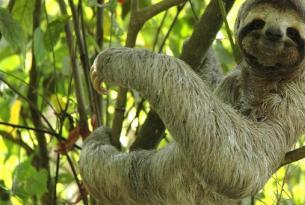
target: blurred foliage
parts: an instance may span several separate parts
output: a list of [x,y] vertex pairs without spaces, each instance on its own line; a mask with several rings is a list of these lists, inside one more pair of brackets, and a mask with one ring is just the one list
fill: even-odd
[[[57,204],[64,204],[75,200],[78,194],[78,189],[68,159],[63,156],[58,160],[56,150],[59,143],[57,139],[49,133],[47,135],[47,147],[50,158],[50,173],[44,169],[38,169],[35,163],[35,155],[38,151],[36,132],[28,128],[34,127],[29,110],[29,103],[26,99],[30,79],[29,74],[34,54],[37,63],[39,83],[34,89],[38,95],[38,110],[47,120],[52,129],[66,139],[69,134],[78,124],[79,116],[75,94],[75,82],[71,81],[72,72],[67,41],[64,28],[67,22],[72,23],[73,17],[67,0],[66,2],[68,15],[62,15],[57,0],[47,0],[43,1],[40,27],[33,32],[33,13],[35,4],[35,0],[16,0],[12,10],[8,10],[9,0],[1,0],[0,5],[0,116],[0,121],[23,126],[19,127],[0,125],[0,204],[6,205],[13,204],[39,204],[39,199],[48,190],[47,183],[49,173],[53,181],[57,178]],[[125,44],[129,19],[130,0],[110,0],[101,5],[95,0],[82,1],[81,8],[84,15],[85,36],[90,60],[94,59],[96,52],[109,47],[117,47]],[[168,38],[164,40],[177,11],[175,7],[154,17],[144,25],[138,37],[137,46],[176,56],[180,55],[184,40],[190,36],[197,19],[203,12],[209,1],[197,0],[190,0],[179,16]],[[260,205],[266,204],[305,205],[305,165],[301,161],[281,169],[276,173],[261,192],[255,196],[255,204]],[[146,115],[150,108],[148,103],[141,98],[137,92],[131,90],[128,94],[127,110],[121,138],[122,144],[126,146],[130,145],[141,124],[145,121]],[[237,65],[234,60],[226,29],[223,27],[219,32],[213,46],[226,74]],[[115,86],[107,85],[110,89],[109,95],[102,97],[102,120],[105,125],[111,125],[115,109],[114,105],[117,94]],[[96,40],[96,10],[99,6],[103,8],[103,44],[98,44]],[[234,20],[242,0],[237,0],[233,9],[227,18],[231,31],[234,27]],[[79,150],[75,149],[69,154],[74,165],[77,165]],[[140,1],[140,6],[144,7],[160,1],[154,0]],[[85,98],[85,110],[89,112],[89,99]],[[73,49],[77,50],[77,43],[74,35]],[[162,140],[160,146],[166,146],[168,140]],[[77,66],[81,65],[79,54],[77,54]],[[298,146],[304,145],[304,139],[301,139]],[[88,90],[84,88],[85,96],[88,96]],[[44,122],[45,129],[50,129],[45,121]],[[79,5],[79,0],[74,0],[75,5]],[[81,139],[75,143],[81,146]],[[171,138],[168,132],[166,139]],[[82,77],[82,83],[86,78]],[[140,113],[136,114],[140,107]],[[161,47],[163,40],[165,44]],[[160,26],[163,19],[164,23]]]

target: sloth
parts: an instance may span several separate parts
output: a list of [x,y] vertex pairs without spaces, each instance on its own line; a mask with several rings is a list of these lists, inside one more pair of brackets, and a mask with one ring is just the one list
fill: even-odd
[[175,141],[162,149],[154,150],[143,150],[127,153],[121,152],[111,145],[111,129],[103,127],[96,129],[84,142],[79,163],[80,172],[85,185],[90,193],[103,204],[152,205],[239,205],[243,198],[255,195],[280,166],[286,153],[290,151],[305,128],[305,76],[304,72],[305,6],[301,0],[247,0],[240,9],[236,23],[236,41],[242,53],[242,61],[233,72],[224,77],[214,91],[184,62],[175,58],[141,49],[121,48],[107,49],[97,56],[91,70],[91,78],[95,88],[101,92],[100,82],[105,81],[137,90],[148,100],[153,108],[159,114]]

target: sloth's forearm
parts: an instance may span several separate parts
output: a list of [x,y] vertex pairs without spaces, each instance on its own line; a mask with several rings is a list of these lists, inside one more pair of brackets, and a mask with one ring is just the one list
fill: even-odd
[[285,151],[281,143],[282,133],[280,127],[276,133],[272,124],[263,124],[257,125],[246,120],[230,107],[219,101],[196,74],[186,64],[179,60],[163,55],[155,54],[142,49],[117,48],[107,50],[98,56],[95,62],[98,74],[105,81],[112,82],[138,90],[143,96],[147,98],[158,113],[192,165],[205,180],[218,192],[234,197],[241,197],[258,191],[278,165]]

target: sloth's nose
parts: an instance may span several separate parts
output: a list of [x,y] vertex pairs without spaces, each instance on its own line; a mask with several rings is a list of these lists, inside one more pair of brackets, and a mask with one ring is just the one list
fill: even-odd
[[278,28],[270,27],[271,28],[267,28],[265,32],[265,36],[268,40],[273,41],[278,41],[282,40],[283,36],[283,32],[279,29]]

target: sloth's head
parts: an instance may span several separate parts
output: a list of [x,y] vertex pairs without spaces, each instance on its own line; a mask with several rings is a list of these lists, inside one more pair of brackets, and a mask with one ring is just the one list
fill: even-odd
[[305,8],[301,0],[260,0],[248,0],[242,7],[237,20],[236,29],[237,40],[245,60],[255,72],[262,74],[288,74],[293,72],[299,68],[301,63],[303,63],[305,54],[304,48],[305,42],[305,20],[304,16]]

